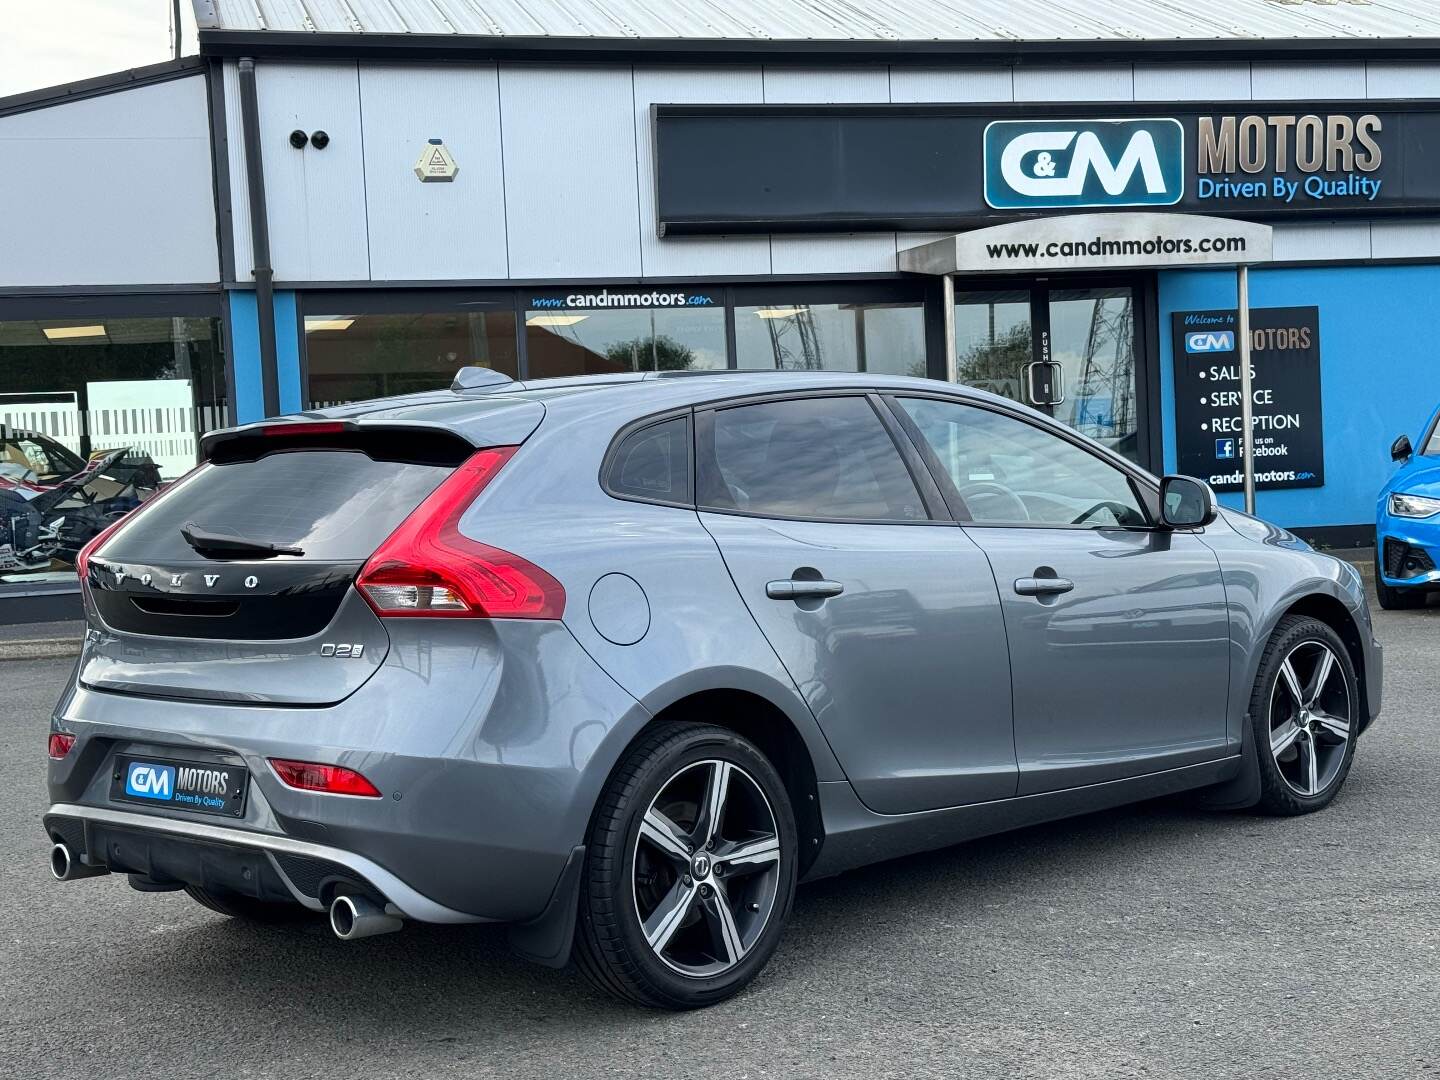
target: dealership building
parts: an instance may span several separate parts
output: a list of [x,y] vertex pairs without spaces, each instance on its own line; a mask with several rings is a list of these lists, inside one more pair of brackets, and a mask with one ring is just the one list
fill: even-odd
[[[1440,14],[1431,3],[1238,0],[1209,8],[1147,0],[895,0],[868,7],[801,1],[355,0],[196,0],[200,56],[0,100],[0,424],[12,441],[30,432],[80,458],[122,446],[150,456],[166,479],[189,468],[206,429],[325,405],[446,386],[460,365],[483,365],[519,379],[623,371],[793,368],[914,374],[975,385],[1036,406],[1154,470],[1200,474],[1238,503],[1240,426],[1235,264],[1248,263],[1259,514],[1328,544],[1363,543],[1396,434],[1417,438],[1440,397],[1431,300],[1440,290]],[[74,581],[61,548],[24,557],[0,531],[0,621],[73,611]]]

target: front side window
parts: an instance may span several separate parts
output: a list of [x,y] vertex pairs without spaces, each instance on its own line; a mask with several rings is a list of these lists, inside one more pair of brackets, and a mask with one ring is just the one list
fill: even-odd
[[450,385],[458,368],[465,366],[488,367],[515,378],[517,374],[515,316],[511,310],[490,310],[364,314],[342,309],[331,313],[306,314],[304,321],[308,380],[307,408],[320,408],[349,402],[445,388]]
[[735,307],[736,358],[738,368],[866,372],[923,377],[927,374],[923,304],[915,302],[796,303],[781,292],[762,303]]
[[900,403],[952,481],[972,521],[977,524],[1099,527],[1147,525],[1150,521],[1126,473],[1074,443],[1017,418],[973,406],[927,398],[899,398]]
[[707,507],[777,517],[848,521],[917,521],[928,517],[920,495],[891,437],[867,400],[857,395],[775,401],[720,409],[713,413],[713,445],[702,450],[700,465],[700,500]]
[[200,435],[230,423],[219,319],[190,315],[117,316],[97,314],[87,317],[0,319],[0,586],[75,581],[73,562],[81,547],[108,525],[153,496],[162,484],[195,467]]
[[726,368],[726,339],[724,311],[720,306],[691,306],[593,310],[571,309],[531,309],[525,315],[526,344],[530,378],[540,378],[617,373],[709,370]]

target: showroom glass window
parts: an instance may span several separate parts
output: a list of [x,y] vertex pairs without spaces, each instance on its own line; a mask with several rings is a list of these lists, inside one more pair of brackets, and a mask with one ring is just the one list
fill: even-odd
[[924,377],[927,373],[923,303],[919,301],[814,303],[796,301],[780,291],[758,303],[735,306],[736,359],[738,368],[853,371]]
[[224,360],[217,318],[179,316],[121,317],[95,315],[84,318],[0,318],[0,585],[74,580],[73,560],[83,543],[119,516],[151,497],[162,483],[174,479],[196,465],[200,434],[230,424]]
[[[687,294],[664,294],[671,303],[629,307],[599,306],[613,294],[601,293],[593,296],[555,297],[556,307],[532,307],[524,313],[529,378],[540,378],[628,372],[678,371],[724,369],[727,365],[724,307]],[[637,294],[636,299],[655,298],[654,292]],[[584,307],[587,298],[596,302]]]
[[492,368],[514,378],[518,369],[514,312],[508,309],[363,313],[352,308],[321,312],[307,311],[304,318],[307,376],[307,409],[348,402],[449,387],[459,367],[471,365]]

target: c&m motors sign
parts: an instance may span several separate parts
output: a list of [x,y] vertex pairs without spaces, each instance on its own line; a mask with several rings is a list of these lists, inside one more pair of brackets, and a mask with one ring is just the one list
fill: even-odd
[[1093,119],[1061,122],[993,121],[984,130],[984,192],[986,204],[996,209],[1089,208],[1174,205],[1183,198],[1185,184],[1183,127],[1176,119]]
[[1018,104],[653,105],[657,224],[662,235],[804,231],[960,231],[1022,218],[1092,211],[1183,213],[1260,220],[1440,212],[1440,100],[1324,101],[1200,104],[1116,103]]

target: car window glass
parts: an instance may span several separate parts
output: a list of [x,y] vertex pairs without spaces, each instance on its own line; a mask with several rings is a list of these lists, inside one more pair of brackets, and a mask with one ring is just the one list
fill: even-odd
[[706,462],[702,474],[702,501],[708,506],[771,516],[841,520],[924,520],[927,516],[921,497],[884,425],[865,398],[844,396],[777,401],[722,409],[714,413],[713,459]]
[[984,524],[1025,524],[1103,527],[1146,525],[1147,517],[1126,474],[1083,448],[1029,423],[991,410],[933,399],[901,398],[899,402],[914,422],[955,485],[973,521]]
[[668,502],[687,504],[693,503],[690,489],[689,426],[687,417],[677,417],[641,429],[628,435],[616,449],[606,473],[606,485],[612,494]]

